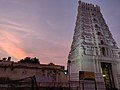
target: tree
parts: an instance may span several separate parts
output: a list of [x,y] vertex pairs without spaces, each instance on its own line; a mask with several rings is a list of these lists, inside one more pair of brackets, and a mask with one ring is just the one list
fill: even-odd
[[17,62],[20,63],[29,63],[40,64],[39,59],[38,60],[35,56],[34,58],[29,57],[25,57],[25,58],[20,60],[20,61]]

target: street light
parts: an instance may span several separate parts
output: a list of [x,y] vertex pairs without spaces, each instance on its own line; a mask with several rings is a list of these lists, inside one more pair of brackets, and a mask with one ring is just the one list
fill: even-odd
[[69,59],[68,61],[68,68],[69,80],[69,90],[70,90],[70,65],[71,61]]

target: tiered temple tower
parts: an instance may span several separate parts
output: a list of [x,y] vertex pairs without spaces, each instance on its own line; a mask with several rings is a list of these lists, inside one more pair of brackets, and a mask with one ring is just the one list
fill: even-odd
[[[100,10],[100,7],[96,5],[96,6],[92,4],[86,3],[79,1],[78,12],[75,29],[74,32],[73,41],[71,46],[71,50],[68,57],[68,68],[70,81],[79,81],[79,71],[90,72],[94,72],[95,74],[95,80],[97,84],[97,90],[105,90],[105,88],[111,88],[111,90],[113,90],[113,88],[119,88],[120,90],[120,70],[118,70],[120,67],[120,61],[119,57],[118,48],[114,39],[110,31],[109,32],[109,28],[106,23]],[[101,88],[102,87],[104,88]]]

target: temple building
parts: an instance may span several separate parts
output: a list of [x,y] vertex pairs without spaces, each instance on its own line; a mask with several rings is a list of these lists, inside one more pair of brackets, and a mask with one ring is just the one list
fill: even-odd
[[[120,89],[120,69],[119,71],[120,65],[120,56],[119,49],[116,44],[115,40],[114,40],[112,35],[104,19],[99,6],[98,5],[94,5],[90,3],[84,3],[86,2],[79,1],[78,11],[75,29],[74,30],[73,43],[72,41],[71,49],[69,53],[68,60],[69,82],[70,80],[71,87],[78,87],[83,88],[86,90],[96,90],[95,88],[97,88],[97,90],[114,90],[116,88]],[[86,78],[95,80],[95,86],[93,86],[89,83],[86,82],[91,80],[85,80]],[[78,81],[82,81],[84,85],[84,88],[81,84],[81,83],[72,86],[72,82],[76,82]],[[83,75],[82,77],[82,73],[84,73]],[[86,75],[84,74],[87,73]]]

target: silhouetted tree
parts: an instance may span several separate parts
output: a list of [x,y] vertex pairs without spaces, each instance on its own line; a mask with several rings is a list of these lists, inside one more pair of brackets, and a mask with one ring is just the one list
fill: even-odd
[[25,58],[20,60],[20,61],[17,62],[20,63],[29,63],[40,64],[39,59],[38,60],[35,56],[34,58],[29,57],[25,57]]

